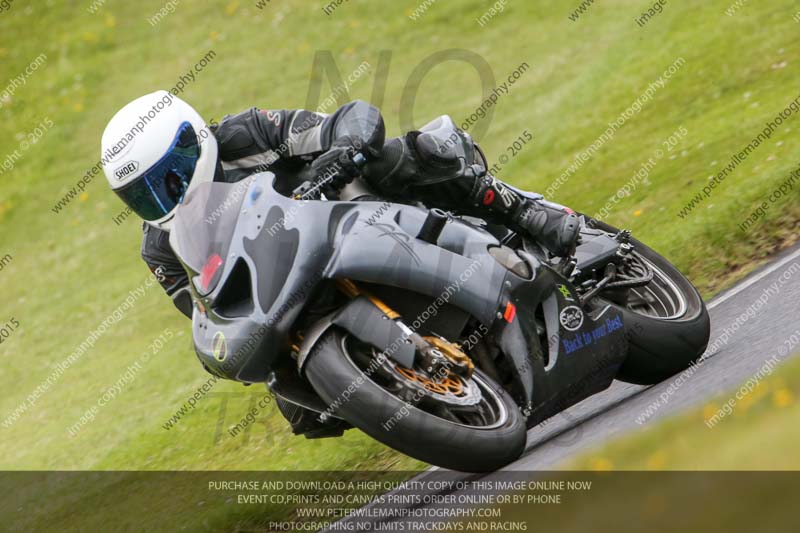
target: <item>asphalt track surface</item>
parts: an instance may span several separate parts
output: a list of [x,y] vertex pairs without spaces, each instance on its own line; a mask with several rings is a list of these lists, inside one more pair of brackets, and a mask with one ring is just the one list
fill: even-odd
[[[710,398],[732,391],[750,378],[773,356],[783,362],[792,353],[782,353],[785,340],[800,327],[800,245],[780,255],[773,261],[707,303],[711,318],[711,336],[703,364],[696,367],[693,373],[680,374],[653,386],[646,387],[616,382],[607,390],[587,399],[549,421],[528,431],[528,440],[524,456],[506,468],[510,470],[542,470],[553,469],[577,454],[619,437],[627,432],[639,430],[667,416],[672,416],[702,404]],[[800,352],[800,345],[793,351]]]
[[[565,461],[631,432],[638,431],[662,419],[701,405],[710,398],[734,391],[761,369],[770,358],[781,363],[793,353],[800,353],[800,345],[788,350],[785,343],[792,333],[800,329],[800,245],[787,250],[731,288],[707,302],[711,318],[711,337],[704,361],[691,372],[677,375],[656,385],[647,387],[615,382],[609,389],[593,396],[528,431],[526,448],[522,457],[503,469],[515,471],[557,470]],[[479,476],[464,474],[464,479],[479,480]],[[418,477],[424,480],[428,472]]]

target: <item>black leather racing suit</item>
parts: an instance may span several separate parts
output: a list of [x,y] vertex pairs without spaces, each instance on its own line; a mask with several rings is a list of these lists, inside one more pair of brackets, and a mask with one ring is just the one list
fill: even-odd
[[[480,216],[490,215],[512,225],[539,224],[547,232],[554,232],[556,217],[551,216],[553,228],[546,227],[548,216],[541,207],[532,208],[527,201],[501,182],[489,176],[460,177],[456,179],[442,179],[442,173],[438,171],[435,150],[424,146],[424,137],[417,138],[418,132],[411,132],[405,136],[386,140],[384,123],[380,111],[366,102],[354,101],[327,115],[301,110],[285,110],[275,111],[253,108],[235,115],[225,116],[217,127],[211,127],[219,146],[219,160],[214,181],[236,182],[252,174],[268,170],[276,174],[276,189],[288,194],[300,183],[292,183],[297,171],[323,156],[356,144],[363,146],[369,161],[362,175],[375,193],[384,198],[396,201],[420,200],[430,207],[440,207]],[[141,255],[152,271],[161,266],[164,275],[161,284],[181,311],[191,317],[191,303],[187,291],[181,289],[188,285],[186,274],[170,247],[168,233],[145,224]],[[426,153],[434,155],[427,159]]]

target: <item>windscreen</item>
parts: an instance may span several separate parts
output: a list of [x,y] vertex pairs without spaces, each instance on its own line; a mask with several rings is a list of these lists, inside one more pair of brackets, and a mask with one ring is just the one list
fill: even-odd
[[250,180],[243,180],[237,183],[226,183],[212,182],[199,184],[188,193],[176,213],[170,237],[170,241],[176,254],[190,270],[189,275],[202,295],[212,291],[224,268],[224,264]]

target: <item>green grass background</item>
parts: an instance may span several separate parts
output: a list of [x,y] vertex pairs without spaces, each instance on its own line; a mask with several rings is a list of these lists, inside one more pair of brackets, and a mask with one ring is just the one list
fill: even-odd
[[[607,220],[629,229],[684,270],[708,296],[796,236],[800,212],[797,194],[771,209],[746,237],[736,229],[744,216],[783,181],[800,160],[800,118],[794,117],[749,159],[687,220],[678,219],[676,212],[787,103],[800,94],[800,26],[791,19],[797,5],[792,1],[749,2],[732,18],[724,14],[728,1],[672,3],[643,29],[633,21],[647,3],[624,0],[598,2],[575,23],[567,18],[572,3],[512,1],[483,28],[475,22],[493,3],[474,0],[438,0],[416,23],[407,17],[417,2],[346,1],[330,17],[322,12],[323,2],[274,0],[262,11],[251,2],[183,2],[155,28],[145,21],[165,4],[159,0],[132,3],[110,0],[92,16],[87,1],[16,2],[0,16],[0,87],[43,51],[49,59],[0,109],[0,159],[17,148],[22,135],[48,116],[56,125],[0,181],[0,253],[14,258],[0,273],[0,324],[14,316],[22,325],[0,348],[0,418],[5,419],[148,273],[139,257],[140,227],[133,219],[117,226],[111,220],[123,207],[98,176],[84,195],[56,216],[49,208],[98,160],[100,134],[111,115],[127,101],[158,88],[169,88],[211,48],[218,56],[181,95],[210,120],[256,105],[267,109],[304,107],[315,51],[330,50],[344,76],[366,60],[376,67],[381,49],[393,52],[382,107],[390,134],[399,134],[399,107],[406,82],[416,66],[434,52],[454,48],[470,49],[487,59],[499,82],[524,60],[532,67],[499,103],[482,144],[492,161],[527,128],[536,139],[502,170],[501,177],[528,189],[543,190],[679,56],[687,63],[553,198],[584,212],[595,213],[678,127],[685,126],[689,133],[674,153],[658,162],[646,185],[618,204]],[[271,406],[248,438],[226,436],[226,428],[246,412],[247,399],[231,399],[219,442],[215,442],[220,400],[207,399],[172,431],[161,426],[207,377],[192,354],[187,322],[155,287],[74,366],[10,429],[0,427],[0,469],[415,469],[424,465],[398,455],[354,430],[339,440],[311,441],[291,436]],[[417,125],[446,112],[460,122],[481,103],[480,80],[473,67],[451,60],[435,67],[419,86],[413,113]],[[77,437],[68,437],[67,430],[166,327],[177,335]],[[354,84],[349,97],[372,99],[372,73]],[[217,392],[241,392],[242,386],[226,382]],[[322,99],[332,88],[323,84]]]

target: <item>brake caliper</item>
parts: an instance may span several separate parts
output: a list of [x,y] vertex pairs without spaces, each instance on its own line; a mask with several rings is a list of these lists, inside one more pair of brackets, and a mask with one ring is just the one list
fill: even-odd
[[434,355],[438,358],[444,357],[446,360],[445,364],[455,373],[466,378],[470,378],[474,370],[474,364],[470,358],[462,351],[458,345],[440,337],[434,336],[425,336],[424,339],[432,346],[435,351]]

